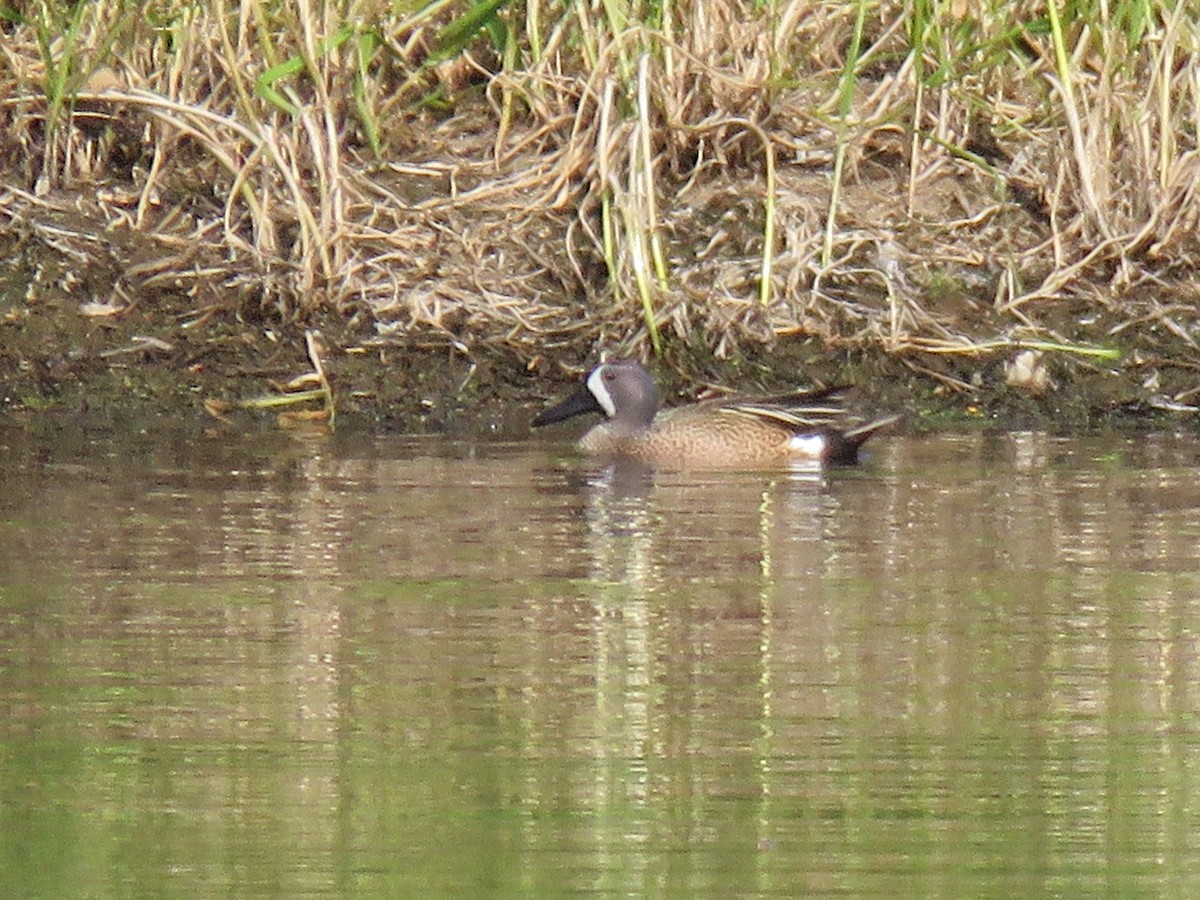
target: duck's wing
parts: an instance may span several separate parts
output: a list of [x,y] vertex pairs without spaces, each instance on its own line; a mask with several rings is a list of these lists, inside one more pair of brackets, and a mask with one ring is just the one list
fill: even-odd
[[791,430],[826,427],[834,424],[845,417],[846,411],[839,399],[848,390],[847,386],[834,386],[758,397],[733,396],[703,401],[696,407],[709,411],[719,411],[742,415],[777,423]]

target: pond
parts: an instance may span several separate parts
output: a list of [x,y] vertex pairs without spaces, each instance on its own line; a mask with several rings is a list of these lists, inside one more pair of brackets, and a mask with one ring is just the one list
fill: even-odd
[[1200,885],[1200,447],[1192,434],[1051,437],[1042,433],[882,436],[863,467],[816,472],[682,474],[595,468],[553,437],[536,442],[111,431],[73,425],[0,431],[0,853],[6,884],[22,896],[521,896],[1199,895]]

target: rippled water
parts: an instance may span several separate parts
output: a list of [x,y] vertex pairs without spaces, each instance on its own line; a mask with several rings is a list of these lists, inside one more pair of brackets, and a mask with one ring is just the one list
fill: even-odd
[[1051,438],[1042,434],[885,437],[862,469],[817,473],[671,475],[589,468],[558,444],[445,443],[433,440],[92,434],[75,429],[0,432],[0,857],[7,885],[24,896],[562,895],[779,896],[1200,895],[1200,447],[1193,436]]

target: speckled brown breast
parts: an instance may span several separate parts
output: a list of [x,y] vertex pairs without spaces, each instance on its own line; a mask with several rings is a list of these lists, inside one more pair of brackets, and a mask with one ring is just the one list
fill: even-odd
[[748,467],[780,464],[808,458],[789,447],[789,441],[796,431],[782,423],[735,410],[678,408],[659,413],[650,429],[628,430],[613,422],[601,423],[588,432],[579,443],[580,449],[588,455],[604,457],[626,457],[659,465]]

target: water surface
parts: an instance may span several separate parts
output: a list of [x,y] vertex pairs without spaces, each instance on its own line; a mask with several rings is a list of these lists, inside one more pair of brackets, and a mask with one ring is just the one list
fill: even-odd
[[753,896],[1197,895],[1200,891],[1200,485],[1197,440],[1173,435],[1054,438],[1039,434],[885,437],[863,468],[825,473],[655,473],[591,468],[557,443],[445,442],[433,439],[112,433],[73,429],[0,432],[0,866],[22,896],[436,896]]

